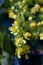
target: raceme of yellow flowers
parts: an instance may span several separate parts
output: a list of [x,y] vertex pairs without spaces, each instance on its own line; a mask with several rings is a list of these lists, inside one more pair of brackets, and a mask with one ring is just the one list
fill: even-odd
[[[14,45],[16,45],[16,50],[15,50],[16,53],[15,54],[17,55],[18,58],[21,58],[21,57],[23,54],[27,54],[30,48],[29,44],[27,43],[27,40],[28,40],[28,42],[31,41],[32,39],[34,40],[34,39],[38,39],[39,38],[40,40],[43,40],[43,6],[40,5],[39,3],[40,3],[40,1],[43,1],[43,0],[39,0],[39,2],[38,2],[38,0],[35,0],[36,1],[36,4],[34,4],[34,6],[32,8],[29,8],[28,4],[27,4],[27,0],[18,1],[14,5],[11,6],[11,9],[8,12],[9,13],[9,18],[11,18],[14,19],[14,22],[13,22],[11,27],[9,27],[9,29],[11,33],[12,34],[14,35]],[[28,0],[29,1],[32,2],[32,0]],[[38,15],[37,13],[39,13]],[[35,15],[37,15],[37,17]],[[11,1],[11,0],[10,0]],[[13,1],[13,0],[12,1]],[[42,2],[41,2],[42,3]]]

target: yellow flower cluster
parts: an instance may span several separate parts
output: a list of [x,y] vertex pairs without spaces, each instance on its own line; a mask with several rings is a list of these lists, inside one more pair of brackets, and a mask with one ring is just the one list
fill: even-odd
[[32,15],[33,14],[37,14],[35,13],[39,11],[42,15],[43,13],[43,6],[42,8],[39,4],[35,4],[35,5],[31,10]]
[[23,37],[19,37],[21,38],[16,38],[15,40],[15,44],[17,47],[22,45],[26,44],[26,40],[23,39]]
[[[29,41],[34,40],[34,39],[37,40],[40,37],[40,40],[43,40],[43,7],[41,7],[39,3],[36,4],[32,8],[29,8],[29,6],[27,5],[28,2],[32,2],[33,0],[22,0],[22,1],[17,1],[17,2],[15,2],[15,4],[11,7],[11,10],[9,11],[9,18],[13,18],[14,19],[14,22],[13,22],[11,27],[9,27],[10,32],[14,35],[14,45],[16,45],[16,55],[17,55],[17,57],[21,58],[21,55],[23,55],[23,54],[27,54],[30,48],[30,46],[27,44],[27,41],[29,42]],[[40,14],[42,15],[39,17]],[[37,17],[35,16],[37,14]],[[14,12],[12,12],[14,10]],[[38,19],[36,20],[36,19]],[[11,10],[12,10],[12,11]],[[38,13],[38,14],[37,14]],[[41,21],[41,22],[40,22]]]
[[19,59],[20,58],[22,57],[20,56],[24,54],[22,53],[27,53],[30,48],[30,46],[26,44],[26,40],[24,39],[22,38],[24,37],[20,37],[15,39],[15,44],[17,47],[16,49],[16,53],[15,53]]
[[35,14],[35,13],[39,11],[40,7],[40,5],[39,4],[35,4],[35,6],[31,9],[31,13]]
[[19,59],[20,57],[21,59],[21,54],[22,56],[24,52],[26,54],[30,48],[30,46],[26,45],[24,47],[20,47],[16,48],[16,53],[15,53]]

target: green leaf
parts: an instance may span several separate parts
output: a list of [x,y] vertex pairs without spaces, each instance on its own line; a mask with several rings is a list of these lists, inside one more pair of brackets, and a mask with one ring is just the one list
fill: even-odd
[[[8,34],[6,32],[3,39],[3,50],[12,55],[13,54],[14,54],[10,41],[10,38]],[[12,42],[12,44],[13,44],[13,43]]]

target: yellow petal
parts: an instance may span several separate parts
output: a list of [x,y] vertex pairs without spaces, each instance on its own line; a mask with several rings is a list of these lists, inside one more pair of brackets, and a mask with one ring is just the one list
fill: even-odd
[[43,25],[43,21],[39,22],[42,24],[40,25]]
[[40,33],[39,35],[40,37],[43,36],[43,33]]
[[43,36],[39,38],[41,39],[39,40],[43,40]]
[[40,36],[40,40],[43,40],[43,33],[40,33],[39,36]]
[[30,21],[32,21],[33,18],[31,16],[27,19]]
[[26,39],[30,39],[28,38],[31,37],[31,33],[27,32],[24,32],[23,35]]
[[9,14],[9,18],[13,18],[14,14],[15,13],[11,12]]
[[30,25],[31,28],[35,28],[36,27],[36,23],[35,22],[31,22]]
[[41,13],[43,13],[43,7],[41,7],[40,10]]
[[15,26],[19,26],[19,21],[15,20],[14,23]]

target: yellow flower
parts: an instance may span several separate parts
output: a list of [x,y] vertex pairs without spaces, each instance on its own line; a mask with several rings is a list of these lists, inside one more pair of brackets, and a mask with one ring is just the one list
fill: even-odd
[[16,54],[18,58],[21,58],[21,56],[23,53],[23,49],[21,47],[17,47],[19,48],[16,48]]
[[9,18],[11,18],[16,19],[17,17],[17,15],[12,12],[9,13]]
[[17,15],[15,14],[14,13],[13,19],[17,19]]
[[13,24],[11,24],[17,28],[19,27],[19,21],[15,20]]
[[35,6],[31,9],[31,13],[35,14],[38,10],[39,12],[40,6],[39,4],[35,4]]
[[32,21],[33,18],[31,16],[27,19],[30,21]]
[[30,40],[31,34],[32,33],[26,32],[23,33],[24,38],[27,38],[25,39]]
[[40,40],[43,40],[43,33],[40,33],[39,36],[40,36]]
[[43,21],[39,22],[42,24],[40,25],[43,25]]
[[35,22],[31,22],[30,25],[31,28],[35,28],[36,27],[36,23]]
[[23,45],[21,44],[26,44],[26,40],[22,39],[24,38],[22,37],[15,39],[15,44],[17,47]]
[[41,7],[40,10],[41,13],[43,13],[43,7]]
[[19,31],[19,30],[16,29],[16,27],[12,26],[8,28],[10,29],[8,30],[10,30],[12,34],[17,35]]
[[20,23],[16,20],[15,19],[14,23],[16,26]]
[[38,25],[43,25],[43,21],[39,22],[38,21]]
[[40,5],[39,4],[35,4],[35,9],[38,10],[40,9]]
[[21,55],[23,55],[23,53],[28,53],[28,52],[30,48],[30,46],[26,45],[23,47],[17,47],[16,50],[16,54],[18,58],[21,58]]
[[9,14],[9,18],[12,18],[14,15],[15,14],[11,11]]

